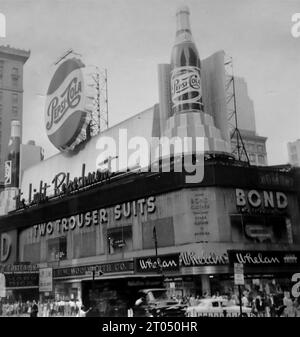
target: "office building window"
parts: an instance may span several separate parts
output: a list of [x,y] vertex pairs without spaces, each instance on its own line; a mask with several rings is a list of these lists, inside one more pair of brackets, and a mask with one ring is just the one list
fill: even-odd
[[254,146],[253,144],[249,144],[248,147],[249,152],[254,152],[255,151]]
[[13,93],[12,96],[12,103],[13,105],[17,105],[18,103],[18,94],[17,93]]
[[255,163],[256,161],[256,156],[253,154],[249,154],[249,159],[251,163]]
[[12,84],[13,86],[17,86],[18,82],[19,75],[18,68],[13,68],[12,71],[11,75],[12,77]]
[[290,148],[292,153],[296,153],[297,151],[295,144],[294,146],[293,144]]
[[260,153],[264,152],[264,148],[263,145],[258,145],[257,147],[257,151]]
[[126,251],[131,251],[133,248],[132,229],[132,225],[127,225],[129,226],[125,226],[114,228],[108,228],[107,231],[107,241],[108,253],[110,254],[114,254]]
[[15,106],[12,107],[12,112],[14,115],[18,114],[18,108]]
[[3,76],[4,66],[4,61],[2,60],[0,60],[0,78],[1,80]]
[[0,103],[0,116],[2,113],[2,105]]
[[264,156],[260,155],[258,157],[258,163],[262,165],[266,164],[265,163],[265,159]]
[[18,79],[19,75],[18,68],[14,68],[16,67],[12,68],[12,72],[11,75],[13,79]]
[[298,161],[298,157],[297,154],[293,154],[292,153],[291,158],[293,162],[297,162]]
[[3,93],[4,92],[0,91],[0,101],[4,100],[3,99]]

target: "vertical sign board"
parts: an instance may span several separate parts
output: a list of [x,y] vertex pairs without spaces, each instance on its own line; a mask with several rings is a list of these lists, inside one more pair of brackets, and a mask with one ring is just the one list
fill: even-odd
[[4,185],[9,185],[11,184],[12,172],[12,161],[5,161],[5,170]]
[[52,272],[52,268],[41,268],[39,272],[39,291],[42,292],[51,292],[53,287],[53,281]]
[[5,275],[2,273],[0,273],[0,298],[2,297],[6,297],[6,293],[5,289],[6,291],[5,284]]
[[244,271],[243,264],[238,263],[234,263],[234,281],[235,285],[244,285]]

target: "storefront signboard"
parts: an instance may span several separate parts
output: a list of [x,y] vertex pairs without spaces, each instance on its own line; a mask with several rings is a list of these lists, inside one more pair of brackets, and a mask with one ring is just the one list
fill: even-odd
[[6,288],[14,289],[31,288],[38,288],[39,286],[39,273],[35,272],[34,273],[28,272],[26,273],[5,273],[6,284]]
[[230,264],[239,263],[243,264],[245,266],[300,266],[300,251],[266,251],[244,250],[229,250],[228,253]]
[[27,272],[38,273],[39,271],[39,269],[37,264],[30,264],[29,262],[27,263],[18,263],[14,264],[0,265],[0,272],[5,273],[29,273]]
[[227,253],[219,254],[214,253],[210,252],[209,253],[205,252],[197,253],[193,251],[189,251],[191,252],[181,252],[180,255],[180,261],[181,265],[185,267],[192,266],[214,265],[227,265],[229,262]]
[[244,285],[244,271],[243,264],[239,263],[234,263],[234,281],[235,285]]
[[39,271],[39,291],[42,292],[51,292],[53,288],[53,272],[52,268],[41,268]]
[[179,271],[179,253],[175,254],[159,255],[158,257],[154,256],[149,256],[135,259],[135,269],[137,273],[157,272],[160,271]]
[[6,295],[6,288],[5,275],[2,273],[0,273],[0,298],[3,297],[7,296]]
[[133,261],[129,260],[131,261],[124,261],[107,263],[90,265],[69,267],[54,269],[53,272],[53,278],[75,277],[78,276],[85,276],[87,271],[95,270],[96,271],[101,272],[104,274],[118,273],[127,272],[133,271]]
[[264,191],[256,190],[245,190],[237,188],[235,191],[236,197],[236,202],[237,210],[242,213],[246,212],[265,213],[274,213],[282,211],[287,209],[288,204],[288,199],[286,194],[282,192],[278,191],[270,191],[262,190]]

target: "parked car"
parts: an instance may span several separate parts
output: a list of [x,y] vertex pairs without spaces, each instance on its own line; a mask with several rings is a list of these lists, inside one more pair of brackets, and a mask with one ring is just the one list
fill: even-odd
[[[231,317],[240,316],[240,306],[230,304],[227,299],[220,298],[216,299],[212,298],[208,298],[206,299],[201,299],[198,305],[192,306],[187,307],[186,313],[188,317],[206,316],[219,317]],[[247,307],[242,307],[242,317],[248,317],[252,316],[252,309]]]
[[179,303],[176,300],[168,298],[168,294],[166,289],[162,288],[154,288],[152,289],[143,289],[138,292],[138,298],[135,303],[133,310],[133,316],[140,317],[185,317],[186,309],[187,306]]

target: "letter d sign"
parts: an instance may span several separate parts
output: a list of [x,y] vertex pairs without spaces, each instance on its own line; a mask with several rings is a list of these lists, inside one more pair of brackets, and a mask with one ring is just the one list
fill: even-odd
[[9,258],[11,250],[11,239],[9,235],[5,233],[3,233],[2,235],[1,233],[0,250],[0,262],[5,262]]
[[300,273],[297,273],[292,276],[292,282],[296,282],[293,286],[291,292],[293,297],[294,296],[296,298],[300,296]]

